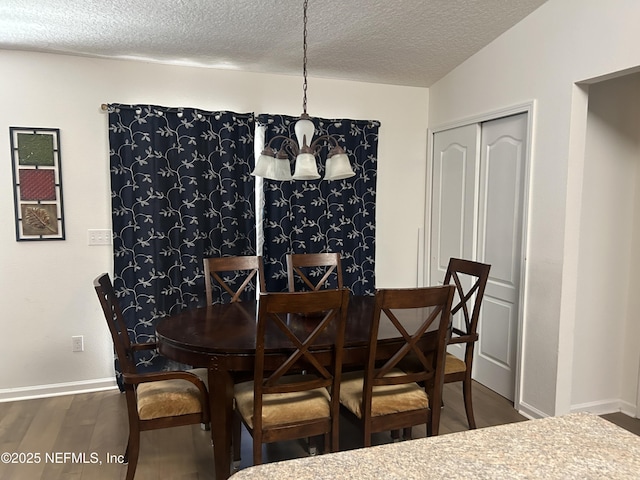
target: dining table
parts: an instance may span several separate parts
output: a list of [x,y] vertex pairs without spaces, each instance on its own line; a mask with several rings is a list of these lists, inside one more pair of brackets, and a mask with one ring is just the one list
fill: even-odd
[[[244,301],[224,304],[216,304],[187,310],[160,320],[156,327],[157,342],[160,353],[173,360],[195,367],[206,367],[208,371],[208,384],[211,425],[216,479],[223,480],[231,476],[232,424],[233,419],[234,383],[239,378],[252,379],[254,367],[256,344],[258,301]],[[366,361],[371,322],[375,304],[375,296],[351,295],[349,301],[343,356],[344,367],[363,367]],[[390,324],[381,321],[378,337],[377,355],[382,359],[390,358],[402,342],[396,329]],[[270,359],[274,360],[290,349],[290,342],[272,325],[265,335],[265,366],[269,368]],[[310,330],[318,320],[312,316],[290,314],[287,320],[295,333],[297,329]],[[331,346],[329,341],[324,345],[320,337],[316,351],[322,361],[331,362]],[[412,321],[419,323],[422,315],[413,313],[406,318],[406,325],[410,325]],[[427,333],[422,340],[423,349],[434,342],[434,336]]]

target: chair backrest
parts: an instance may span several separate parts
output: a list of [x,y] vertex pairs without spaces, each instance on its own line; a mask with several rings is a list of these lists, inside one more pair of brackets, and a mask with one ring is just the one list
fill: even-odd
[[[216,298],[216,303],[227,303],[222,301],[222,297],[228,294],[230,298],[230,303],[241,301],[243,297],[243,292],[255,292],[259,284],[259,289],[262,293],[266,291],[266,285],[264,275],[263,261],[261,256],[230,256],[226,257],[204,258],[203,262],[204,266],[205,286],[207,306],[214,303],[214,279],[217,283],[219,294]],[[257,285],[254,287],[252,280],[257,277]],[[229,273],[229,275],[219,275],[224,272]]]
[[[491,266],[486,264],[463,259],[451,258],[444,279],[444,284],[454,284],[456,289],[456,300],[451,312],[452,316],[462,311],[462,321],[459,327],[455,326],[452,329],[452,335],[448,343],[467,343],[472,349],[474,342],[478,340],[477,327],[481,306]],[[470,279],[464,278],[465,275]]]
[[[288,287],[290,292],[300,291],[302,289],[306,289],[317,291],[323,288],[328,288],[331,283],[330,279],[333,273],[336,279],[333,283],[337,289],[343,288],[343,283],[341,261],[340,253],[315,253],[313,254],[287,254],[286,259],[287,263]],[[302,281],[296,283],[296,278]],[[299,284],[299,288],[295,287]]]
[[124,373],[136,373],[134,353],[124,319],[122,310],[111,281],[108,274],[104,273],[94,280],[94,287],[98,297],[110,331],[118,360],[120,369]]
[[[430,404],[440,404],[444,373],[447,334],[450,323],[451,306],[454,294],[454,286],[447,286],[401,289],[380,289],[376,291],[376,301],[369,341],[369,351],[365,373],[363,392],[363,416],[365,420],[371,416],[371,404],[373,387],[388,385],[400,385],[414,382],[424,384],[429,394]],[[381,363],[377,360],[378,350],[389,347],[384,340],[378,340],[382,320],[386,316],[384,328],[388,329],[383,338],[401,337],[405,341],[399,346],[394,346],[392,351],[382,356],[389,359]],[[397,368],[399,363],[410,354],[418,359],[417,367],[413,371],[405,373]],[[428,331],[433,334],[425,335]]]
[[[306,391],[322,387],[330,389],[332,393],[331,407],[332,415],[338,415],[342,359],[349,295],[348,289],[315,291],[311,292],[279,293],[260,294],[256,344],[256,353],[254,377],[254,429],[261,429],[263,395],[268,394]],[[283,354],[274,360],[270,355],[269,365],[265,365],[265,342],[279,334],[284,343],[291,346],[282,349]],[[305,370],[305,375],[290,377]],[[325,357],[330,352],[330,361]],[[290,376],[282,381],[285,375]]]

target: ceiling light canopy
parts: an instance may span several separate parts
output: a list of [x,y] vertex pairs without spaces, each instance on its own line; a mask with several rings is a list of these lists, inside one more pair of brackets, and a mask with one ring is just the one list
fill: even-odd
[[[317,166],[316,158],[323,145],[330,148],[327,159],[324,180],[338,180],[355,176],[347,155],[334,135],[323,135],[313,140],[315,127],[307,112],[307,16],[308,0],[304,0],[303,7],[303,112],[295,125],[296,140],[280,135],[273,137],[264,149],[259,157],[252,175],[273,180],[313,180],[321,178]],[[282,145],[277,153],[271,145],[274,141],[282,138]],[[293,176],[290,167],[290,157],[295,159],[295,166]]]

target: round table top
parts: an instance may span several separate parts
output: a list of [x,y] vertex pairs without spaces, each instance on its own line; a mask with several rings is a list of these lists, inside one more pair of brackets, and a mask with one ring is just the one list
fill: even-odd
[[[188,310],[176,315],[164,318],[159,323],[156,330],[159,343],[205,354],[249,354],[255,351],[256,344],[257,302],[236,302],[227,304],[219,304]],[[368,339],[375,300],[373,296],[350,296],[348,315],[345,337],[345,345],[355,345],[366,346]],[[297,329],[307,331],[317,322],[319,318],[290,315],[289,324],[293,331]],[[278,349],[283,338],[275,328],[267,333],[265,344],[267,349]]]
[[[157,339],[160,352],[167,357],[189,365],[203,367],[215,364],[234,370],[250,370],[255,355],[257,327],[257,302],[237,302],[226,304],[219,304],[188,310],[176,315],[163,318],[156,328]],[[375,296],[350,296],[345,334],[343,362],[350,364],[363,365],[366,359],[371,323],[374,311]],[[378,348],[380,357],[386,355],[384,344],[392,350],[395,344],[402,341],[396,328],[389,323],[381,320],[378,335]],[[276,353],[290,349],[291,345],[274,325],[270,325],[265,338],[265,349],[270,353]],[[318,321],[318,317],[307,317],[296,315],[290,315],[289,324],[293,331],[299,330],[309,333]],[[419,323],[425,318],[420,311],[414,311],[406,321]],[[315,345],[322,345],[322,336]],[[329,329],[326,333],[332,339],[332,333]],[[326,344],[331,345],[331,339]],[[428,335],[425,341],[429,341]]]

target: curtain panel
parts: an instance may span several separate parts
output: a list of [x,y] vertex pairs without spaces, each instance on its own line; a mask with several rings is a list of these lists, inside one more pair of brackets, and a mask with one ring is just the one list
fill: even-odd
[[[349,157],[356,176],[343,180],[281,181],[263,180],[264,203],[262,232],[263,236],[262,254],[264,258],[267,291],[287,291],[286,253],[312,253],[339,252],[342,258],[343,282],[356,295],[373,295],[375,288],[375,222],[377,149],[379,122],[342,119],[311,118],[315,126],[314,139],[327,134],[335,135]],[[263,126],[265,146],[273,137],[280,135],[295,138],[294,125],[298,118],[282,115],[259,115],[257,124]],[[319,172],[323,177],[328,149],[324,146],[320,152],[318,166]],[[280,147],[281,141],[277,138],[272,145],[277,151]]]
[[[108,108],[114,257],[114,286],[121,302],[131,337],[135,342],[147,342],[155,339],[155,322],[163,317],[206,304],[202,257],[256,254],[255,181],[251,175],[254,153],[254,114],[206,111],[189,108],[169,108],[151,105],[132,105],[110,104]],[[152,352],[136,361],[143,371],[166,368],[163,357]]]

